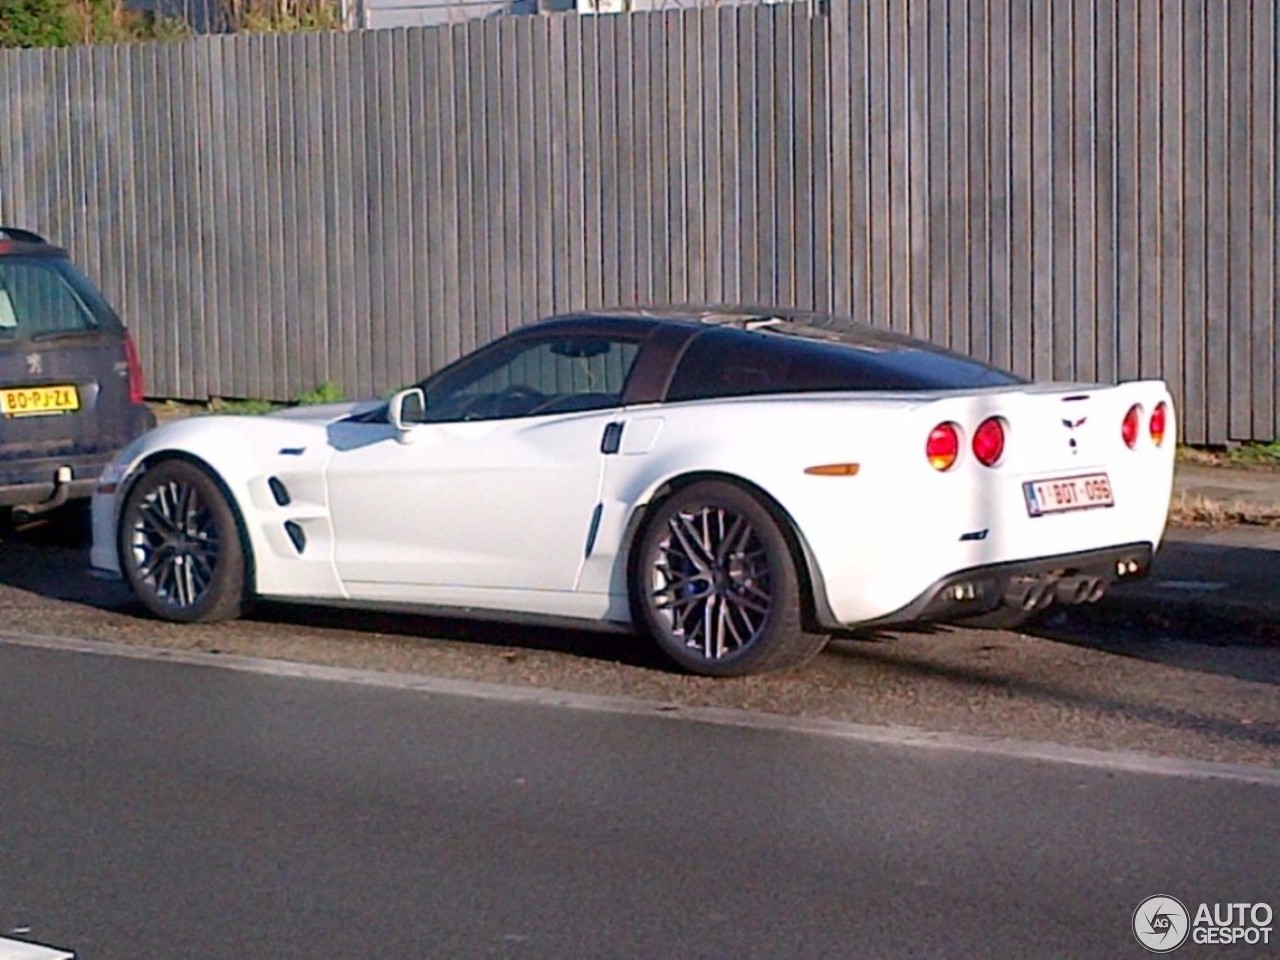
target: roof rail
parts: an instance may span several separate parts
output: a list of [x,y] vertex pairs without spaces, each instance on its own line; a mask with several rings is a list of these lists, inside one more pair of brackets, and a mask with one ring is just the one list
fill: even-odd
[[31,243],[37,243],[44,244],[48,242],[45,238],[32,231],[14,227],[4,226],[0,226],[0,237],[6,238],[13,241]]

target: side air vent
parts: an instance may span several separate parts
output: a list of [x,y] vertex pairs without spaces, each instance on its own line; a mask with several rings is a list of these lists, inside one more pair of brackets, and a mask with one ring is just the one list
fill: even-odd
[[291,498],[283,482],[278,477],[271,477],[268,481],[268,485],[277,504],[282,507],[291,504]]
[[293,521],[287,521],[284,525],[285,530],[298,553],[300,554],[304,552],[306,545],[306,536],[301,526],[297,523]]

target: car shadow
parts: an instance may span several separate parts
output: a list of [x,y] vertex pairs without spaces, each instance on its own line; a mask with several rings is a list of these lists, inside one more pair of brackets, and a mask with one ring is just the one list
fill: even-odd
[[[922,683],[941,682],[958,690],[969,689],[979,696],[989,694],[1001,699],[1014,698],[1044,705],[1057,711],[1099,713],[1168,729],[1194,731],[1231,742],[1273,747],[1280,745],[1280,727],[1269,723],[1246,725],[1231,717],[1215,716],[1211,712],[1157,702],[1144,702],[1122,691],[1073,690],[1055,678],[1020,677],[992,667],[993,660],[984,658],[974,662],[921,658],[917,650],[906,652],[892,643],[879,643],[874,640],[843,638],[828,645],[827,653],[856,669],[860,667],[891,671],[896,677],[915,677]],[[994,631],[983,631],[991,634],[991,644],[977,647],[975,651],[999,657],[1009,635]],[[1236,675],[1229,671],[1206,669],[1202,664],[1173,664],[1195,670]],[[1280,682],[1273,674],[1268,679],[1249,673],[1242,678],[1272,684]],[[1024,636],[1057,639],[1046,631],[1024,631]],[[1075,644],[1109,651],[1106,646],[1076,638]]]
[[[678,672],[654,645],[625,632],[583,629],[516,622],[494,618],[466,618],[407,612],[383,612],[333,606],[262,601],[254,604],[242,619],[247,622],[418,639],[452,641],[490,647],[565,654],[625,666],[673,673]],[[88,553],[91,536],[87,514],[67,513],[15,526],[8,514],[0,518],[0,584],[50,599],[155,621],[122,581],[98,579],[90,573]]]
[[262,601],[255,604],[245,619],[257,622],[314,629],[338,630],[414,639],[442,640],[492,648],[512,648],[526,651],[555,653],[626,666],[672,673],[679,672],[654,645],[635,635],[624,631],[580,629],[564,625],[551,626],[505,619],[494,616],[465,618],[410,612],[375,611],[350,607]]
[[1055,612],[1024,631],[1027,635],[1132,659],[1272,685],[1280,685],[1280,638],[1273,624],[1248,625],[1228,622],[1209,614],[1180,610],[1176,616],[1151,610],[1137,610],[1103,600],[1099,605]]

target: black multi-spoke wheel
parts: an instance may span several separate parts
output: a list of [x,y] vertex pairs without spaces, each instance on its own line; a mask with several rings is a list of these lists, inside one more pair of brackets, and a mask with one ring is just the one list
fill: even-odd
[[631,577],[633,609],[664,651],[685,669],[701,674],[725,676],[764,672],[799,664],[820,650],[826,639],[802,631],[799,586],[790,550],[776,520],[753,496],[728,483],[707,481],[681,489],[654,508],[639,542]]
[[120,561],[124,576],[142,603],[157,616],[176,621],[191,622],[230,619],[240,614],[245,586],[244,552],[236,519],[222,491],[203,469],[182,460],[169,460],[147,471],[130,490],[121,513],[118,532]]

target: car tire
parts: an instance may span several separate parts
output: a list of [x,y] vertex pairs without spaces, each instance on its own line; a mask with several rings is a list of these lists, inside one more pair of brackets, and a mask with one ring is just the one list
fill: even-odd
[[800,587],[792,552],[778,520],[753,496],[731,483],[704,480],[679,489],[651,509],[634,552],[630,580],[634,617],[677,665],[695,674],[724,677],[769,672],[799,665],[820,651],[828,638],[803,630]]
[[131,487],[122,507],[117,534],[120,563],[124,577],[142,604],[158,618],[179,622],[208,622],[237,618],[243,609],[246,585],[245,550],[237,517],[221,488],[203,468],[184,460],[168,460],[146,471]]

